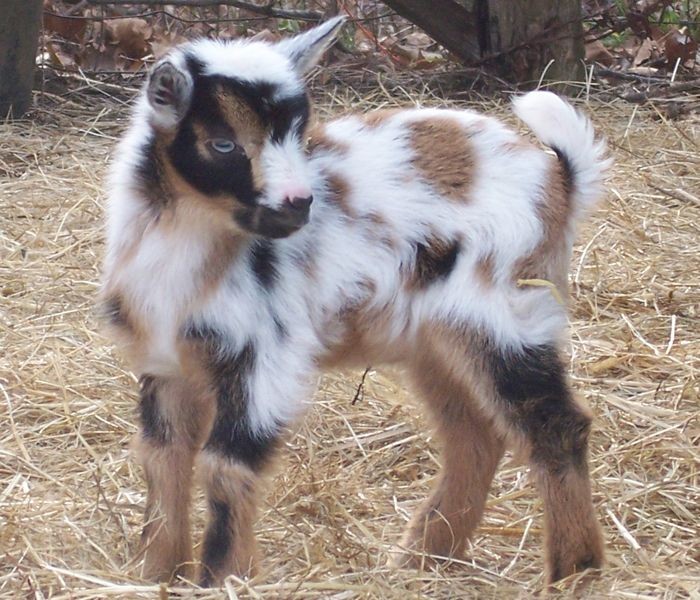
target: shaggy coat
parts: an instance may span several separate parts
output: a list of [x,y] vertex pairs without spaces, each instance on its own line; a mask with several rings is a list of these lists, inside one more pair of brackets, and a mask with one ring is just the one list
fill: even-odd
[[162,580],[187,571],[193,560],[189,521],[190,488],[195,461],[208,498],[210,516],[202,545],[200,582],[218,585],[227,574],[250,575],[257,557],[253,531],[261,476],[270,464],[289,424],[305,411],[321,368],[401,362],[426,402],[442,446],[443,471],[429,500],[418,510],[396,553],[395,562],[419,564],[427,559],[459,555],[479,522],[493,475],[506,445],[515,446],[528,458],[545,505],[547,574],[550,582],[603,562],[602,543],[591,500],[586,454],[591,417],[570,392],[560,351],[567,318],[563,303],[576,220],[600,197],[607,161],[588,120],[552,93],[534,92],[514,101],[515,112],[554,153],[547,153],[492,118],[466,110],[401,110],[349,116],[310,128],[310,106],[302,77],[334,39],[343,19],[335,19],[283,43],[197,41],[175,49],[155,66],[134,110],[131,126],[117,149],[109,181],[108,240],[102,291],[106,322],[141,379],[140,428],[137,445],[148,487],[144,541],[146,576]]

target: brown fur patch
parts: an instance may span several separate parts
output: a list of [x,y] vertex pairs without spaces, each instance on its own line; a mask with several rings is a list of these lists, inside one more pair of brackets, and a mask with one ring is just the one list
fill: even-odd
[[530,254],[521,258],[515,265],[513,275],[514,282],[520,279],[545,279],[555,284],[563,299],[568,297],[567,276],[570,256],[567,237],[572,208],[571,199],[567,186],[567,175],[563,166],[559,160],[552,158],[550,169],[544,185],[543,193],[537,208],[538,215],[543,225],[543,238]]
[[422,242],[415,243],[416,250],[415,261],[406,278],[406,286],[410,289],[421,289],[438,280],[448,277],[452,270],[459,254],[460,246],[459,240],[445,240],[434,236]]
[[235,142],[243,147],[250,161],[253,177],[254,186],[259,189],[263,187],[262,172],[260,161],[260,154],[269,131],[260,118],[247,103],[237,96],[220,88],[215,94],[218,106],[228,125],[234,130],[236,138]]
[[384,216],[377,212],[369,212],[365,217],[370,223],[377,227],[382,228],[386,228],[389,224],[387,220]]
[[201,290],[199,297],[201,302],[206,300],[217,288],[220,282],[244,243],[244,239],[230,232],[223,232],[216,236],[203,267],[199,275],[202,281]]
[[345,155],[349,154],[350,150],[349,146],[345,143],[331,138],[326,134],[325,129],[322,125],[317,125],[311,128],[307,141],[307,152],[311,154],[318,152],[326,152],[341,155]]
[[591,492],[588,473],[570,468],[563,472],[550,472],[545,469],[534,469],[536,481],[545,505],[545,536],[546,580],[550,583],[589,568],[600,568],[604,561],[604,545],[601,531],[594,514],[593,506],[590,500]]
[[389,249],[393,250],[397,248],[398,244],[396,234],[390,223],[385,216],[378,212],[373,211],[362,215],[361,217],[365,225],[370,236],[379,244]]
[[351,219],[356,219],[358,215],[355,209],[350,203],[350,184],[342,177],[336,173],[331,173],[326,176],[327,188],[327,201],[338,208],[344,215]]
[[518,137],[515,141],[504,143],[500,148],[500,152],[506,153],[521,154],[523,150],[535,150],[536,148],[533,144],[526,139],[522,137]]
[[389,337],[386,333],[392,321],[391,307],[373,307],[372,300],[376,290],[376,283],[369,279],[360,283],[360,287],[364,289],[364,293],[359,293],[356,299],[344,305],[332,321],[335,330],[328,330],[327,348],[324,353],[318,360],[323,369],[341,366],[365,366],[373,361],[392,362],[404,359],[408,348],[401,344],[388,344]]
[[418,120],[407,125],[409,129],[409,140],[414,152],[412,163],[422,178],[431,185],[441,194],[452,201],[465,202],[469,201],[469,193],[473,182],[474,156],[466,133],[455,120],[445,117]]
[[139,175],[139,184],[145,199],[149,204],[152,212],[161,211],[172,203],[174,196],[174,191],[171,187],[169,177],[170,161],[167,154],[167,148],[174,138],[171,132],[158,132],[154,143],[145,157],[146,164]]
[[487,288],[493,287],[495,283],[495,259],[494,254],[490,253],[479,258],[476,263],[475,268],[475,273],[478,280],[482,287]]
[[145,358],[147,350],[147,337],[139,320],[133,315],[128,303],[119,290],[107,282],[101,293],[103,300],[101,300],[102,324],[110,338],[116,342],[120,352],[133,367],[139,365]]
[[234,130],[236,137],[236,143],[240,144],[251,157],[259,152],[269,132],[261,119],[245,101],[236,95],[220,89],[214,94],[220,111],[227,123]]
[[376,128],[381,126],[398,113],[403,112],[403,109],[395,108],[390,109],[382,109],[370,112],[362,116],[362,119],[366,126],[370,128]]

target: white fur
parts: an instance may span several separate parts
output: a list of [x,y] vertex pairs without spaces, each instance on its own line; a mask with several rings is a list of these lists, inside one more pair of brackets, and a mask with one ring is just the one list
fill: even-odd
[[304,198],[311,195],[311,176],[305,154],[299,139],[291,132],[280,142],[267,141],[261,153],[261,167],[266,182],[265,194],[260,203],[274,209],[279,209],[288,198],[300,197]]
[[252,82],[269,82],[279,86],[278,96],[282,97],[295,95],[303,92],[303,86],[300,80],[289,76],[294,68],[292,63],[267,43],[254,41],[243,40],[235,42],[203,39],[193,43],[190,48],[198,58],[204,62],[204,72],[208,75],[222,75]]
[[595,134],[590,121],[555,94],[543,91],[535,91],[513,99],[513,111],[535,134],[544,144],[563,152],[571,162],[573,168],[576,203],[579,211],[589,210],[602,195],[605,173],[612,165],[612,158],[606,158],[606,147],[603,141],[595,139]]

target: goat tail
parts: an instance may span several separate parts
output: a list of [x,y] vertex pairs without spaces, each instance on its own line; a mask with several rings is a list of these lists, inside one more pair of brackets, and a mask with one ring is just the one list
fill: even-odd
[[606,173],[612,165],[612,159],[607,156],[606,144],[602,139],[596,139],[591,121],[554,93],[543,91],[534,91],[513,99],[513,111],[533,132],[540,141],[551,148],[558,156],[569,176],[571,188],[571,196],[576,213],[580,216],[590,210],[602,196]]

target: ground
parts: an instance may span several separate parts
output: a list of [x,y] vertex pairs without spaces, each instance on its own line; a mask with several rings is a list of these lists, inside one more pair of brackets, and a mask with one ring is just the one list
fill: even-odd
[[[136,381],[98,331],[94,308],[103,243],[103,176],[115,139],[124,128],[125,106],[99,89],[93,95],[41,96],[30,121],[0,125],[0,501],[0,598],[165,598],[168,593],[139,579],[137,545],[144,504],[144,481],[128,450],[135,427]],[[571,369],[576,392],[588,401],[596,415],[591,454],[595,506],[606,535],[608,564],[599,577],[577,592],[582,596],[620,598],[700,598],[700,411],[698,374],[700,367],[700,157],[697,153],[700,118],[691,116],[679,122],[667,121],[652,107],[605,100],[598,94],[577,101],[608,138],[615,161],[607,200],[581,230],[572,267]],[[362,373],[330,374],[323,379],[307,419],[296,430],[268,493],[257,528],[265,557],[260,575],[248,584],[230,579],[225,592],[198,590],[180,584],[178,598],[519,598],[538,594],[542,586],[541,506],[524,467],[506,459],[494,483],[484,521],[466,558],[431,571],[391,570],[384,563],[415,505],[425,497],[440,462],[418,405],[400,382],[400,372],[370,370],[362,395],[352,403]],[[513,120],[503,100],[446,101],[423,90],[377,91],[370,99],[327,84],[320,115],[411,103],[470,106]],[[196,525],[201,528],[203,508],[199,499]]]

